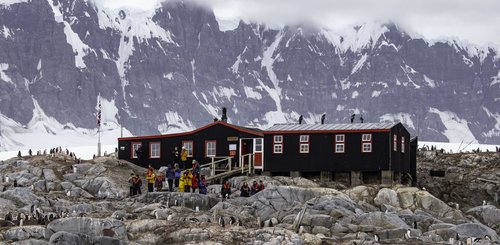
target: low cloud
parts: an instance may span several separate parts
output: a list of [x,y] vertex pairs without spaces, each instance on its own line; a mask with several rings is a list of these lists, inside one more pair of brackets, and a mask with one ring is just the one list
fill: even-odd
[[[237,21],[241,19],[250,22],[264,23],[271,26],[281,26],[289,24],[296,24],[305,22],[312,23],[334,30],[340,31],[358,24],[375,21],[393,21],[410,32],[418,33],[429,39],[457,38],[482,45],[490,43],[500,44],[500,1],[496,0],[411,0],[310,0],[306,1],[302,0],[193,0],[212,7],[218,19],[225,21]],[[143,9],[154,8],[161,0],[104,0],[106,6],[115,8],[124,7],[134,7]]]

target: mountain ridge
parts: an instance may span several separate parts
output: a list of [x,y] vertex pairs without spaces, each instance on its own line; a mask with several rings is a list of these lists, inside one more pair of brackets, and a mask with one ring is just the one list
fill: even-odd
[[[500,62],[497,49],[489,48],[487,54],[483,49],[454,42],[433,42],[420,38],[414,38],[392,23],[365,25],[352,30],[353,36],[345,36],[305,26],[287,26],[277,30],[258,24],[240,22],[234,30],[222,31],[212,10],[188,1],[168,1],[153,12],[139,13],[122,9],[111,11],[84,0],[34,0],[27,2],[17,2],[0,8],[0,23],[3,27],[0,43],[4,50],[0,52],[0,114],[22,125],[27,125],[32,118],[35,99],[47,114],[62,124],[72,123],[76,127],[95,129],[95,114],[98,97],[113,101],[117,111],[114,116],[117,125],[122,125],[135,135],[164,133],[191,129],[207,123],[219,115],[222,107],[229,108],[230,123],[266,128],[274,123],[295,122],[299,115],[304,115],[306,123],[317,123],[321,114],[326,113],[328,122],[347,122],[351,113],[362,114],[368,121],[401,120],[413,133],[428,141],[445,141],[456,140],[486,143],[500,143],[500,85]],[[9,132],[5,127],[3,137],[15,137],[15,132]]]

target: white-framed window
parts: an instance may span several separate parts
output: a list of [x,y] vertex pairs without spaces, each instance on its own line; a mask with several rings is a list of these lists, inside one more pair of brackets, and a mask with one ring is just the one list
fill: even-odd
[[309,141],[309,135],[300,135],[300,143],[308,143]]
[[278,154],[284,153],[283,152],[283,136],[281,135],[275,135],[273,138],[273,153]]
[[188,153],[187,157],[193,157],[193,141],[182,141],[182,146],[186,149]]
[[150,145],[150,158],[160,158],[161,146],[160,142],[151,142]]
[[362,143],[362,152],[372,152],[372,143]]
[[301,143],[300,146],[300,153],[309,153],[309,144],[307,143]]
[[371,142],[372,140],[372,134],[362,134],[362,141],[365,142]]
[[344,153],[345,151],[345,144],[343,143],[336,143],[335,146],[335,153]]
[[278,154],[284,153],[283,152],[283,145],[281,144],[274,144],[273,147],[273,153]]
[[256,138],[255,141],[255,152],[262,152],[263,150],[263,139],[261,138]]
[[396,151],[397,151],[397,144],[398,146],[397,141],[397,135],[395,135],[397,134],[393,135],[393,150]]
[[345,135],[343,134],[336,134],[335,137],[335,153],[345,153]]
[[132,142],[131,145],[131,158],[135,159],[138,158],[137,151],[138,150],[142,147],[142,143],[138,142]]
[[277,143],[283,143],[283,136],[281,135],[275,135],[274,137],[274,141],[272,142]]
[[206,157],[215,157],[216,155],[216,141],[212,141],[214,140],[210,141],[206,141],[205,143],[206,145],[205,149]]
[[362,152],[372,152],[372,134],[362,134]]
[[336,143],[345,142],[345,135],[343,134],[338,134],[336,135],[335,136],[335,141]]
[[405,151],[405,137],[401,137],[401,152],[404,153]]

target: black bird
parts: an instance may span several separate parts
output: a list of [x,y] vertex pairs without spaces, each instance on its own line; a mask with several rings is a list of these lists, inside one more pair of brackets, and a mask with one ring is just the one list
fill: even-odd
[[236,223],[236,219],[232,216],[230,216],[230,224],[233,225]]
[[364,121],[362,114],[360,117],[360,122],[363,123]]
[[352,114],[350,120],[351,123],[353,123],[355,118],[355,114]]
[[221,216],[219,219],[219,224],[221,227],[225,227],[225,222],[223,217]]
[[8,221],[12,221],[12,215],[9,211],[5,216],[4,220]]

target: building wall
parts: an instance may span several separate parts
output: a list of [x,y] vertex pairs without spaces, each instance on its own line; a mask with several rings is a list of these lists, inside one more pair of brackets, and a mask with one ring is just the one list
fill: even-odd
[[[402,124],[398,124],[391,129],[391,165],[389,169],[395,172],[408,173],[410,172],[410,155],[411,157],[410,148],[410,135],[408,131],[404,127]],[[398,136],[397,137],[397,146],[395,151],[394,149],[393,140],[394,135]],[[402,147],[401,142],[403,136],[405,140],[404,145],[404,152],[402,151]]]
[[[305,172],[328,171],[338,172],[353,171],[377,171],[389,168],[389,132],[370,132],[372,135],[372,152],[368,153],[362,152],[362,132],[343,132],[341,133],[309,133],[309,153],[299,153],[299,140],[301,133],[265,134],[265,141],[264,145],[265,157],[265,162],[264,171],[279,172],[300,171]],[[345,153],[335,153],[335,134],[345,134]],[[283,135],[283,154],[278,154],[273,153],[273,139],[274,135]]]
[[[177,145],[180,153],[182,145],[182,141],[193,141],[193,157],[188,158],[189,164],[194,158],[202,164],[209,162],[212,159],[205,157],[205,142],[209,140],[216,140],[216,152],[217,156],[229,156],[229,144],[237,144],[237,154],[239,151],[239,141],[228,141],[228,137],[239,138],[256,138],[260,137],[251,134],[242,132],[226,126],[222,124],[217,124],[215,125],[200,131],[193,134],[174,136],[165,135],[165,137],[157,138],[145,137],[119,140],[119,159],[126,160],[138,165],[145,167],[150,163],[154,168],[158,168],[161,166],[166,166],[173,163],[174,158],[172,152]],[[144,155],[140,158],[136,159],[131,159],[131,152],[132,142],[142,142]],[[151,142],[161,142],[161,153],[160,158],[149,158],[150,147],[149,146]]]

